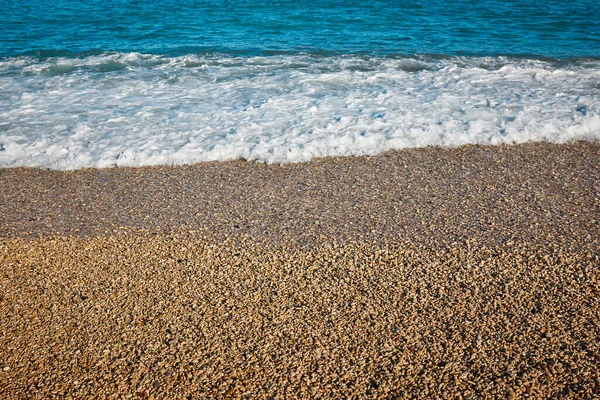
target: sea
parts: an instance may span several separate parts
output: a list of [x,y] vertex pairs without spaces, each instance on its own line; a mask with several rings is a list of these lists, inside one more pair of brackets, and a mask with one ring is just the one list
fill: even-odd
[[0,0],[0,167],[28,167],[70,169],[193,163],[203,161],[242,159],[271,163],[304,162],[316,157],[375,154],[394,149],[472,144],[492,145],[542,141],[559,143],[600,139],[600,0],[270,0]]

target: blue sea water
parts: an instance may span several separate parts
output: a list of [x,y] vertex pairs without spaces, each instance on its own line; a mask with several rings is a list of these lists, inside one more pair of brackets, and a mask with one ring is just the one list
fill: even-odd
[[48,56],[107,51],[151,53],[175,56],[184,54],[212,52],[247,56],[305,52],[326,55],[334,54],[403,55],[422,54],[495,56],[505,55],[548,57],[600,57],[600,3],[596,0],[419,0],[409,1],[387,0],[309,0],[305,1],[193,0],[60,0],[54,1],[30,0],[2,0],[0,15],[0,56],[13,56],[23,54]]
[[21,166],[69,168],[176,163],[242,158],[274,162],[305,161],[317,156],[375,153],[395,148],[472,143],[496,144],[536,140],[563,141],[600,138],[600,2],[596,0],[414,1],[372,0],[268,1],[166,0],[78,1],[0,0],[0,167]]

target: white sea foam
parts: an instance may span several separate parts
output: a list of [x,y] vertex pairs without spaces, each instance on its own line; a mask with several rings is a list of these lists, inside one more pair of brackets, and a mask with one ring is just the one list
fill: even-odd
[[0,167],[29,166],[57,169],[191,163],[200,161],[242,158],[275,163],[307,161],[314,157],[357,154],[373,154],[392,149],[441,145],[520,143],[530,141],[600,140],[600,61],[556,62],[495,58],[371,58],[354,56],[322,57],[307,55],[242,58],[219,55],[187,56],[171,58],[131,53],[39,60],[25,57],[0,59]]

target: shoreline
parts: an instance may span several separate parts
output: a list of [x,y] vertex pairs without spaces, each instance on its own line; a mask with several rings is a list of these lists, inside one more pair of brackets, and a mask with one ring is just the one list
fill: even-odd
[[184,229],[201,231],[217,240],[240,240],[246,237],[263,244],[306,246],[321,243],[323,237],[335,238],[339,244],[350,242],[383,242],[403,240],[431,247],[447,247],[455,242],[475,241],[482,245],[495,245],[517,240],[538,243],[557,240],[573,249],[598,249],[599,238],[584,234],[600,231],[600,142],[576,142],[571,144],[532,143],[517,145],[484,146],[470,145],[457,148],[428,148],[397,150],[373,156],[328,157],[297,164],[266,164],[236,160],[176,166],[158,166],[62,171],[25,168],[0,169],[0,183],[3,195],[0,200],[0,237],[88,236],[112,232],[148,230],[164,233]]
[[395,151],[375,156],[324,158],[301,164],[270,165],[237,161],[175,166],[66,171],[23,169],[0,170],[0,358],[0,397],[217,398],[421,398],[425,397],[504,398],[594,397],[600,395],[600,323],[600,142],[580,142],[564,145],[541,143],[510,146],[467,146],[454,149],[432,148]]

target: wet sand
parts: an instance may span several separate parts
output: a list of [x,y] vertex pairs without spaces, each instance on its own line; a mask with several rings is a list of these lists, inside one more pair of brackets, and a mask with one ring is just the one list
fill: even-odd
[[268,165],[239,161],[178,166],[68,171],[0,169],[0,397],[229,398],[408,398],[557,397],[592,398],[600,396],[600,143],[581,142],[567,145],[537,144],[491,147],[467,146],[456,149],[433,148],[397,151],[377,156],[328,158],[302,164]]

